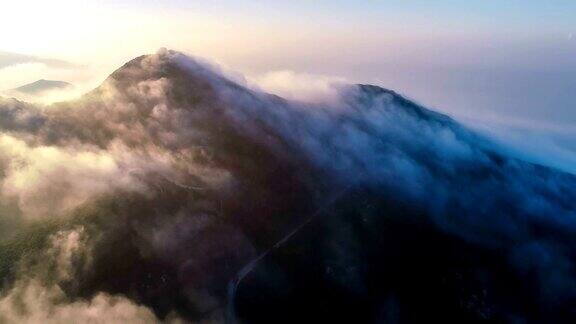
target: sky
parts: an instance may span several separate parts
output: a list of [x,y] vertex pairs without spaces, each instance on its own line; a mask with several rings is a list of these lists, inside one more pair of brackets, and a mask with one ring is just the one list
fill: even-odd
[[[550,135],[550,146],[573,150],[576,137],[576,2],[569,0],[468,0],[389,0],[317,0],[270,1],[260,0],[204,0],[196,1],[174,0],[53,0],[3,0],[0,16],[0,90],[10,89],[40,79],[63,80],[76,85],[75,92],[65,94],[76,96],[96,86],[111,72],[133,57],[164,47],[203,57],[255,79],[290,83],[282,89],[314,79],[370,83],[393,89],[423,104],[493,132],[499,131],[499,125],[519,132],[520,143],[525,142],[522,132],[527,130],[537,139]],[[56,96],[44,99],[51,101],[67,98]]]

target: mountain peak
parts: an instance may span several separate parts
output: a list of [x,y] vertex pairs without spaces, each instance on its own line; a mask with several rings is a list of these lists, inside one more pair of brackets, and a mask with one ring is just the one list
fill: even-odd
[[126,79],[173,77],[180,73],[185,72],[189,74],[195,74],[200,77],[201,76],[215,78],[219,71],[217,67],[199,58],[192,57],[177,51],[162,48],[154,54],[143,55],[135,58],[128,62],[111,74],[110,78],[120,81]]
[[[226,81],[223,77],[219,75],[216,67],[200,59],[191,57],[180,52],[162,48],[157,53],[139,56],[126,63],[121,67],[112,73],[106,80],[102,86],[95,90],[98,93],[105,89],[113,88],[122,91],[132,87],[151,85],[154,83],[169,83],[174,87],[170,87],[171,91],[178,92],[178,88],[183,88],[201,90],[204,94],[212,88],[211,84],[215,81]],[[183,96],[191,94],[182,93]]]

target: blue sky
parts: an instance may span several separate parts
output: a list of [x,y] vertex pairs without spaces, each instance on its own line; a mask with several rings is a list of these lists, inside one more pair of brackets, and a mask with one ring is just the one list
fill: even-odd
[[164,1],[150,0],[139,1],[133,0],[117,1],[106,0],[106,3],[135,10],[157,9],[168,10],[193,10],[218,14],[235,14],[253,16],[272,15],[276,18],[294,19],[300,16],[318,18],[346,23],[361,18],[363,23],[369,20],[392,19],[397,22],[407,18],[418,19],[429,22],[434,26],[453,26],[458,25],[462,27],[513,30],[527,33],[526,27],[540,27],[544,31],[559,32],[576,27],[576,2],[568,0],[507,0],[503,1],[489,0],[471,0],[467,1],[455,0],[368,0],[362,1],[340,0],[321,0],[317,1],[307,0],[279,1],[245,0],[236,1],[228,0],[199,1],[171,0]]

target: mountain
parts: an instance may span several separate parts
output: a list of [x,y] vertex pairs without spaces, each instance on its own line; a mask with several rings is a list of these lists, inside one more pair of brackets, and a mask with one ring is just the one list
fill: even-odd
[[0,240],[0,276],[5,283],[0,301],[0,322],[53,321],[182,322],[279,323],[310,322],[358,323],[471,322],[573,322],[576,316],[571,308],[576,298],[575,248],[576,176],[520,160],[449,117],[427,109],[390,90],[370,85],[348,85],[338,89],[338,98],[328,104],[293,102],[234,82],[209,64],[174,51],[162,50],[156,54],[137,57],[113,73],[102,85],[78,100],[41,109],[16,101],[0,102],[0,226],[7,229]]
[[62,81],[57,81],[40,79],[36,81],[19,87],[11,90],[12,91],[25,94],[34,95],[47,91],[52,90],[64,89],[72,87],[72,84]]

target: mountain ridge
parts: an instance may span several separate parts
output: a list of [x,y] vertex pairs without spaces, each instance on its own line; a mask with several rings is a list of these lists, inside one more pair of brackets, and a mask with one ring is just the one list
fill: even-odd
[[[9,283],[1,289],[0,308],[16,300],[23,313],[0,312],[0,319],[25,322],[36,300],[18,300],[23,291],[40,292],[38,304],[51,306],[44,316],[53,320],[61,306],[83,314],[95,300],[104,307],[118,298],[127,310],[141,304],[141,322],[200,321],[261,323],[328,322],[509,322],[568,322],[575,317],[570,307],[576,299],[575,245],[576,176],[519,160],[445,115],[430,110],[390,90],[370,85],[350,85],[339,88],[336,103],[302,103],[258,91],[228,78],[216,68],[177,52],[162,50],[156,54],[141,56],[120,67],[101,85],[80,99],[39,109],[16,102],[0,106],[0,214],[19,218],[3,228],[17,228],[0,250],[0,280]],[[39,259],[47,268],[33,267]],[[43,295],[62,302],[57,306]]]

